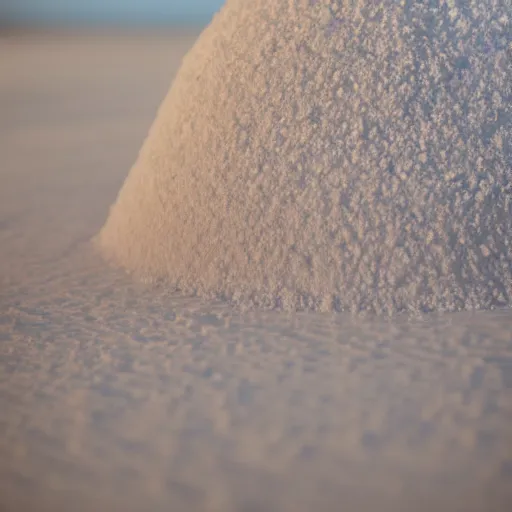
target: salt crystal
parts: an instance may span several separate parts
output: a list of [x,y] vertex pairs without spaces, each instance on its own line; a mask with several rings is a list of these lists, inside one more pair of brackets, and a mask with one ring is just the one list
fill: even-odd
[[[485,308],[510,304],[512,295],[512,115],[506,105],[512,80],[507,44],[497,44],[509,38],[510,0],[467,0],[459,11],[460,1],[448,0],[448,9],[434,7],[437,2],[382,0],[377,12],[372,1],[325,0],[314,5],[308,0],[229,0],[188,53],[98,239],[105,255],[136,274],[162,279],[185,292],[234,300],[242,307],[297,309],[304,307],[392,313],[399,311],[454,310],[478,305]],[[471,187],[477,176],[491,176],[492,188]],[[333,26],[328,7],[342,23]],[[364,20],[378,12],[378,21]]]

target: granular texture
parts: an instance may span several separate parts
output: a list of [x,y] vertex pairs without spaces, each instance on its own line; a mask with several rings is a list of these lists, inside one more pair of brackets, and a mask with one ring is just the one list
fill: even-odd
[[142,277],[164,281],[183,292],[227,299],[242,305],[268,308],[367,311],[379,313],[486,308],[510,305],[512,298],[512,0],[229,0],[188,53],[98,239],[105,255]]

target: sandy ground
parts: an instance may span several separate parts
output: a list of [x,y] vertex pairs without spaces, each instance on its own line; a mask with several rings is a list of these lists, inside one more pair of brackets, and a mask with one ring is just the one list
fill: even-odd
[[512,506],[512,311],[502,311],[426,316],[420,319],[358,320],[345,315],[236,313],[226,305],[177,296],[139,284],[103,263],[90,248],[89,240],[101,226],[183,55],[197,34],[158,36],[44,35],[0,34],[0,511],[72,510],[261,512],[284,511],[506,511]]

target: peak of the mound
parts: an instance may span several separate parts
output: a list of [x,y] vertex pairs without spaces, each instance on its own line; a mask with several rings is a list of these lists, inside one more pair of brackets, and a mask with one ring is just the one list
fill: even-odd
[[512,159],[511,99],[512,93],[511,0],[394,1],[230,0],[188,53],[98,239],[106,255],[137,274],[166,281],[181,290],[263,307],[308,308],[385,312],[408,310],[450,310],[511,304],[512,292]]

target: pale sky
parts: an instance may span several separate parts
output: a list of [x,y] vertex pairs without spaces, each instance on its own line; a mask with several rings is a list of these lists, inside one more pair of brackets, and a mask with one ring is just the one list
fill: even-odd
[[145,22],[168,23],[185,21],[192,22],[196,21],[201,22],[209,19],[216,10],[223,4],[225,0],[63,0],[0,0],[0,17],[3,21],[56,22],[62,22],[71,21],[76,22],[99,21],[129,22],[130,23]]

